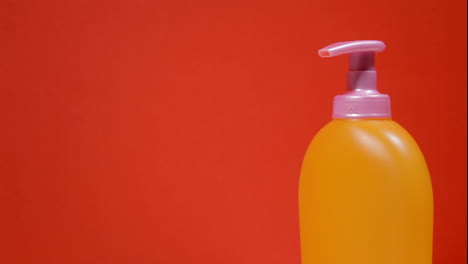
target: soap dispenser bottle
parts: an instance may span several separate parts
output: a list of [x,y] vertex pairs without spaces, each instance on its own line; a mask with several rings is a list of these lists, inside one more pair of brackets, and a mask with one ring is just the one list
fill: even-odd
[[331,57],[349,53],[349,68],[346,93],[335,96],[333,104],[333,119],[315,135],[305,155],[301,171],[299,189],[300,233],[302,264],[432,264],[433,202],[431,180],[425,160],[416,142],[408,132],[391,118],[390,97],[377,91],[377,75],[375,69],[375,53],[383,51],[385,46],[384,42],[373,40],[338,42],[319,50],[320,57]]

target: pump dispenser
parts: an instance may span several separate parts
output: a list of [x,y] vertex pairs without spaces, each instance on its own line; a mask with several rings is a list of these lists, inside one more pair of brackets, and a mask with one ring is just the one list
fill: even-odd
[[377,74],[375,70],[375,53],[381,52],[385,49],[385,45],[382,41],[372,40],[365,40],[363,41],[357,41],[341,42],[333,44],[319,50],[318,53],[320,57],[332,57],[344,54],[349,54],[349,71],[347,77],[347,92],[342,95],[338,95],[334,97],[333,118],[390,118],[391,114],[390,99],[388,95],[379,93],[377,89]]
[[360,40],[335,43],[319,50],[318,54],[322,57],[332,57],[349,53],[349,71],[347,77],[347,89],[345,93],[334,97],[332,120],[315,135],[306,153],[302,166],[299,185],[299,209],[301,249],[302,264],[432,264],[432,241],[433,207],[432,189],[429,172],[423,155],[413,138],[404,128],[391,119],[391,110],[390,97],[377,91],[377,76],[375,68],[375,54],[385,49],[385,43],[377,40]]

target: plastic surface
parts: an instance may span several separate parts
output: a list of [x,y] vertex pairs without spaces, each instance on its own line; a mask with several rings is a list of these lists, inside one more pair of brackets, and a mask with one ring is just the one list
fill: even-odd
[[333,118],[391,118],[391,109],[390,98],[388,95],[379,93],[377,89],[377,75],[375,69],[375,52],[381,52],[385,49],[385,45],[382,41],[374,40],[360,40],[356,41],[340,42],[329,45],[319,50],[318,53],[321,57],[331,57],[349,53],[349,69],[347,81],[347,92],[342,95],[338,95],[334,97]]
[[382,41],[374,40],[357,40],[359,41],[354,41],[338,42],[327,46],[319,50],[318,52],[321,57],[330,57],[335,56],[357,52],[381,52],[385,50],[386,46]]
[[423,156],[415,141],[402,127],[392,120],[356,120],[342,119],[332,121],[317,134],[310,145],[304,159],[301,173],[299,193],[301,245],[302,264],[430,264],[432,260],[433,204],[430,176]]

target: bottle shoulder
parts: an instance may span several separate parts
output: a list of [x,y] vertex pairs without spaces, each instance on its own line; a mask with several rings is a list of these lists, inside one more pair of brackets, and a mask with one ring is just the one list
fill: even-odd
[[391,152],[398,155],[423,156],[416,142],[410,134],[400,125],[396,122],[390,119],[364,119],[360,120],[338,119],[334,119],[324,126],[316,135],[312,141],[309,149],[310,151],[329,152],[333,150],[333,152],[346,151],[364,152],[370,155],[372,155],[379,151],[382,152]]
[[348,129],[352,128],[369,129],[376,129],[397,130],[402,130],[407,131],[395,121],[391,119],[333,119],[325,125],[322,129]]
[[395,121],[390,119],[355,119],[357,120],[349,119],[334,119],[328,123],[319,131],[314,139],[318,137],[321,138],[340,138],[344,139],[349,138],[363,137],[365,138],[371,135],[377,135],[385,137],[394,137],[409,141],[414,141],[413,137],[409,133],[408,131]]

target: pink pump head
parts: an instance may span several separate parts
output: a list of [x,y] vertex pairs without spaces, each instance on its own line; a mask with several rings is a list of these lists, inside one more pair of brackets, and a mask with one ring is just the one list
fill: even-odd
[[385,45],[382,41],[372,40],[361,40],[357,41],[340,42],[324,47],[318,51],[319,56],[324,57],[331,57],[349,53],[349,68],[347,86],[347,93],[335,96],[333,107],[333,118],[338,119],[360,119],[383,118],[391,118],[391,109],[390,98],[388,95],[379,93],[376,86],[377,76],[375,69],[375,53],[385,50]]

